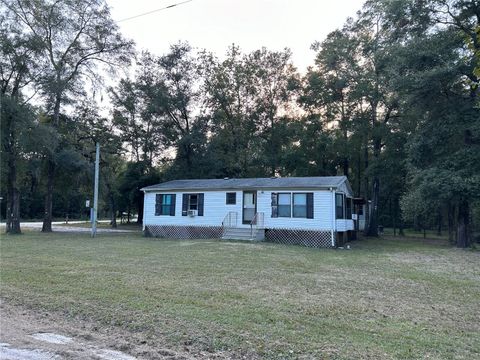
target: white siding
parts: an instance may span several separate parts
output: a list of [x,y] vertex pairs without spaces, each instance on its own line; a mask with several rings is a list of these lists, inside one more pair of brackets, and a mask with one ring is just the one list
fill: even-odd
[[349,191],[349,187],[348,187],[346,182],[344,182],[338,186],[337,191],[337,192],[341,192],[345,194],[346,194],[347,197],[353,197],[353,193],[351,193],[350,189]]
[[337,231],[342,232],[352,230],[354,230],[354,224],[353,220],[349,219],[337,219],[336,221],[336,225]]
[[325,230],[332,230],[332,208],[331,193],[328,191],[291,190],[290,190],[276,190],[272,192],[299,192],[301,193],[310,192],[314,193],[313,199],[314,203],[314,219],[300,218],[289,218],[283,217],[271,218],[271,191],[258,191],[258,206],[257,211],[265,213],[265,227],[270,228],[308,229]]
[[[230,211],[237,211],[239,214],[239,224],[241,221],[241,211],[242,191],[189,191],[185,193],[204,193],[204,216],[197,216],[193,217],[187,216],[182,216],[182,196],[184,192],[177,192],[167,191],[165,192],[145,192],[145,206],[144,221],[146,225],[182,225],[186,226],[190,225],[201,226],[220,226],[226,214]],[[175,216],[164,215],[160,216],[155,216],[155,208],[156,194],[176,194],[176,201]],[[237,192],[236,205],[226,205],[226,192]]]
[[[313,229],[330,231],[335,224],[333,220],[334,212],[333,196],[331,192],[327,190],[318,191],[310,190],[259,190],[257,193],[257,212],[263,212],[265,228]],[[220,226],[227,213],[231,211],[237,212],[238,216],[237,226],[242,227],[247,227],[250,225],[242,225],[242,211],[243,191],[233,191],[223,190],[221,191],[187,191],[184,193],[204,193],[204,216],[198,216],[192,217],[186,216],[182,216],[182,196],[184,192],[174,192],[170,191],[160,192],[145,192],[144,217],[144,224],[149,225]],[[302,193],[309,192],[314,192],[314,219],[299,218],[271,217],[271,192],[298,192]],[[156,194],[176,194],[176,203],[175,216],[164,215],[160,216],[155,216],[155,204]],[[226,205],[226,192],[236,192],[236,205]]]

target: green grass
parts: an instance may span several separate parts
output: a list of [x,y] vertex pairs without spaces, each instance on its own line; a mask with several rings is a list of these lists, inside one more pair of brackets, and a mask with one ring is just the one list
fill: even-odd
[[180,349],[186,344],[194,350],[223,351],[236,354],[247,353],[264,358],[312,358],[343,359],[359,358],[440,359],[480,359],[480,252],[455,249],[444,245],[428,244],[410,239],[388,238],[353,242],[351,250],[312,249],[263,243],[255,244],[213,241],[174,241],[146,239],[136,234],[102,235],[93,240],[86,235],[28,233],[21,236],[1,236],[1,295],[6,302],[56,314],[85,319],[107,326],[117,326],[150,339],[161,339],[162,345]]

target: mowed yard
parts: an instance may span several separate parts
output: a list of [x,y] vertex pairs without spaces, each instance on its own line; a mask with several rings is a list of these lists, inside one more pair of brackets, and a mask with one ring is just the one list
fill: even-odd
[[[352,250],[313,249],[264,243],[250,243],[215,241],[174,241],[143,238],[140,234],[104,235],[91,239],[86,235],[30,233],[15,237],[1,235],[1,297],[5,303],[67,319],[92,322],[99,327],[111,327],[144,339],[150,345],[182,351],[188,349],[190,354],[205,352],[233,357],[260,358],[350,359],[355,358],[391,359],[480,359],[480,251],[459,250],[438,242],[388,237],[376,240],[364,240],[351,243]],[[129,352],[135,355],[134,346]]]

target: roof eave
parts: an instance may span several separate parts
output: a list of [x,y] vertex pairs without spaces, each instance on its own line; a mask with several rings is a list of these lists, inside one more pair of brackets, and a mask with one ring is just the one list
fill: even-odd
[[247,187],[237,187],[239,188],[234,187],[230,188],[143,188],[139,190],[145,192],[164,191],[174,191],[178,192],[193,191],[213,191],[248,190],[287,190],[291,189],[310,190],[324,190],[337,189],[340,185],[330,185],[326,186],[307,186],[285,187],[265,187],[259,186],[251,187],[245,186]]

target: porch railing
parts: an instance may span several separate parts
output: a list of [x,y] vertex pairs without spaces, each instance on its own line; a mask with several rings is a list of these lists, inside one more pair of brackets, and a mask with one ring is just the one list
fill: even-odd
[[264,213],[262,212],[256,212],[250,224],[251,230],[251,236],[252,238],[256,237],[258,230],[264,228]]
[[238,216],[237,212],[231,211],[227,213],[222,222],[222,227],[225,228],[233,228],[237,226],[237,222]]

